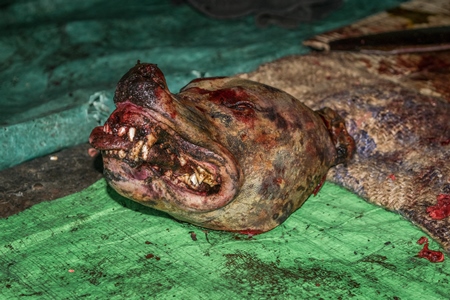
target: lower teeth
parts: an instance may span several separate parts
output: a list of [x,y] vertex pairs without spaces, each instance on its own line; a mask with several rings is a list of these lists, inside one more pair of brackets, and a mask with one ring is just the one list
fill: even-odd
[[[182,175],[175,175],[172,170],[165,171],[164,175],[166,179],[178,184],[183,184],[197,191],[203,183],[203,188],[218,186],[218,182],[214,178],[212,174],[202,167],[192,163],[187,158],[180,154],[179,156],[175,155],[170,159],[178,160],[179,166],[183,167],[189,164],[194,164],[190,166],[193,172],[185,173]],[[129,151],[122,150],[105,150],[104,152],[108,155],[115,155],[122,159],[126,158],[131,161],[137,162],[141,159],[146,162],[149,157],[150,148],[154,145],[157,139],[154,135],[150,134],[143,140],[138,140]],[[131,131],[131,141],[135,136],[134,131]],[[156,165],[150,167],[156,170],[160,168]],[[124,135],[123,130],[119,130],[122,135]],[[166,149],[167,151],[171,149]]]

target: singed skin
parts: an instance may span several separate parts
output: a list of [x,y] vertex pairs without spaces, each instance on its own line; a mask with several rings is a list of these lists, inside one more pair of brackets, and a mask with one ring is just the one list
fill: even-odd
[[119,193],[135,201],[168,213],[178,219],[211,229],[257,233],[268,231],[285,221],[319,187],[329,168],[351,158],[355,146],[353,140],[347,133],[342,119],[332,110],[327,108],[314,112],[292,96],[275,88],[248,80],[230,77],[197,79],[188,84],[177,94],[170,94],[163,75],[156,65],[139,63],[119,80],[114,100],[117,107],[105,124],[94,129],[90,137],[90,144],[102,151],[106,180]]

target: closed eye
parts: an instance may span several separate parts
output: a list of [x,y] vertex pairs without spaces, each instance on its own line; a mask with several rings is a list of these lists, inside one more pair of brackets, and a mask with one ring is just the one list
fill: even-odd
[[231,109],[239,111],[243,111],[251,109],[252,110],[258,110],[254,103],[248,101],[242,100],[244,101],[239,101],[232,103],[223,103],[223,105]]

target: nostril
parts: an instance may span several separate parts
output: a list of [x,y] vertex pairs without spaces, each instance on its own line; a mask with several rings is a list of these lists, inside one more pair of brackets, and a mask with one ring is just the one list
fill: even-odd
[[156,90],[160,87],[153,82],[143,77],[132,74],[130,77],[124,78],[118,83],[115,94],[114,101],[116,103],[128,101],[143,107],[154,106],[157,96]]

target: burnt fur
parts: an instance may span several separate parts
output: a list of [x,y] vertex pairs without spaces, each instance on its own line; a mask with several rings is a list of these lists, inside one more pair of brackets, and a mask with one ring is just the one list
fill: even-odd
[[171,94],[162,73],[156,65],[139,63],[119,80],[115,96],[116,110],[104,125],[93,130],[90,140],[93,146],[102,150],[108,183],[121,194],[143,204],[165,211],[176,218],[212,229],[249,232],[263,232],[271,229],[283,222],[317,189],[330,167],[349,160],[354,150],[354,142],[347,133],[343,120],[333,110],[326,108],[316,113],[291,96],[275,88],[248,80],[223,77],[195,80],[186,86],[177,94]]

